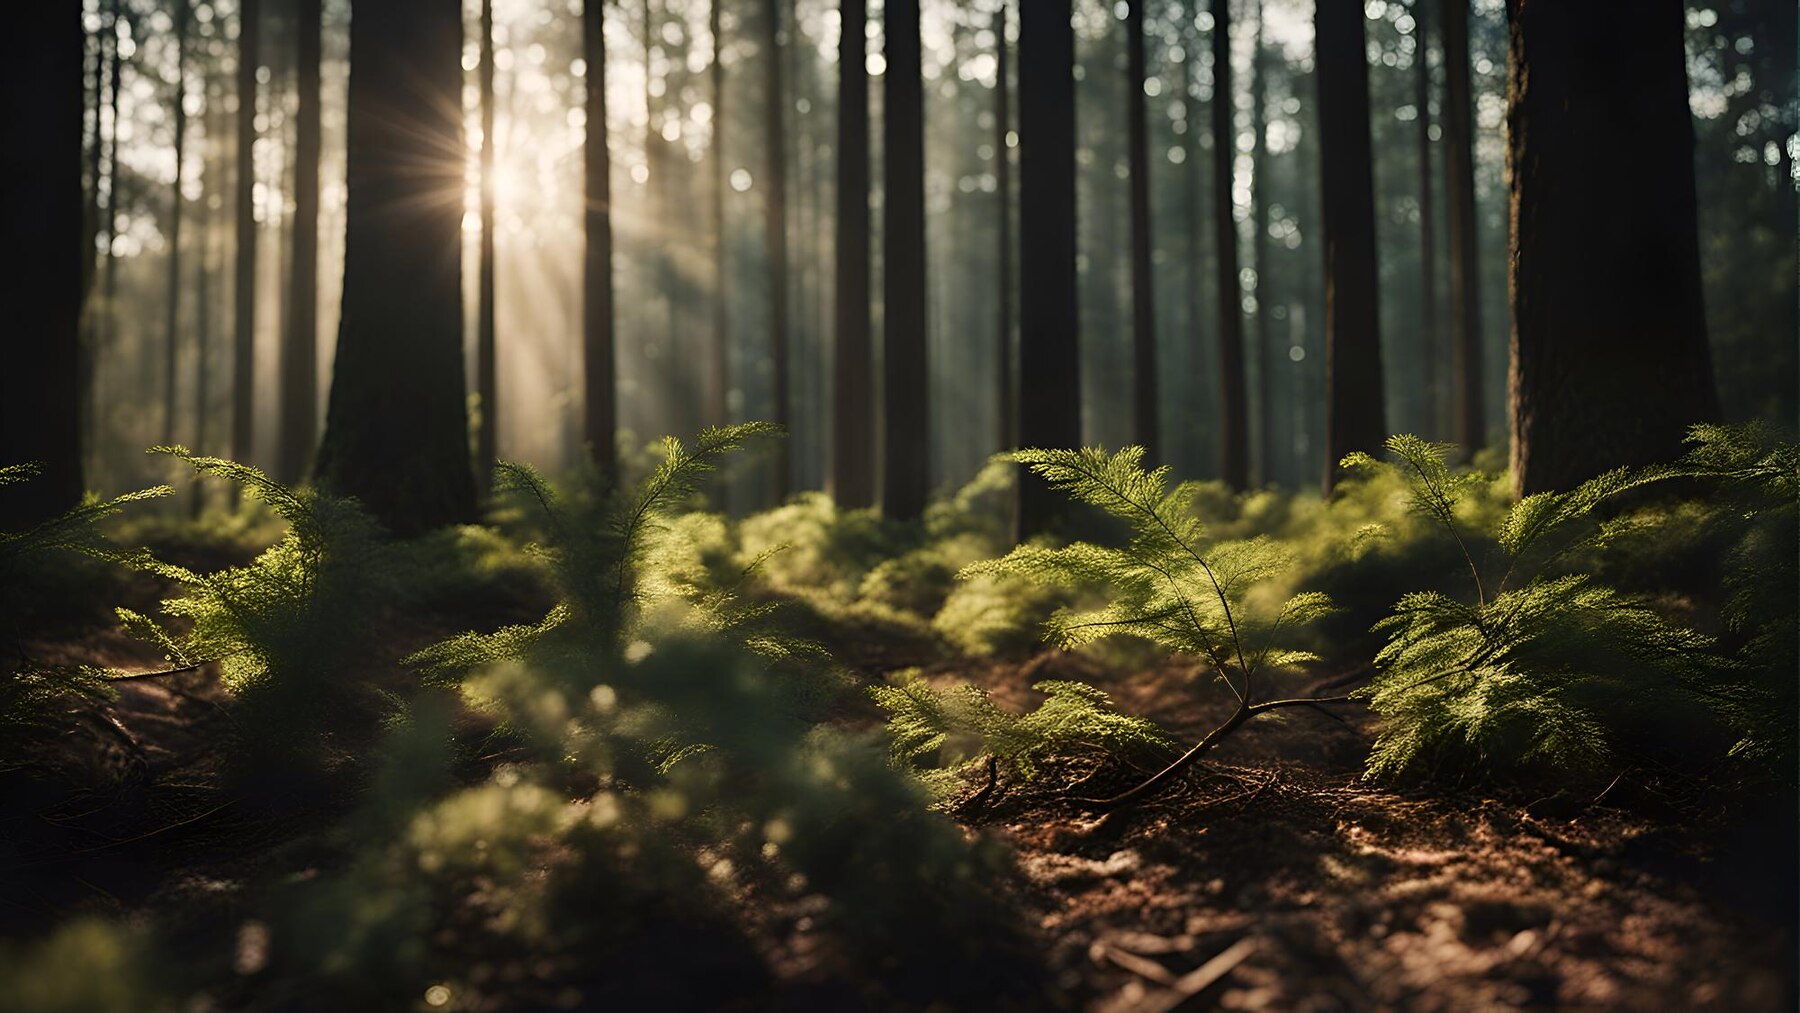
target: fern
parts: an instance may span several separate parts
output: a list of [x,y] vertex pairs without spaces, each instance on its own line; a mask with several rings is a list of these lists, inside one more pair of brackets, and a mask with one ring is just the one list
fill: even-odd
[[983,689],[965,684],[938,691],[912,672],[903,672],[888,684],[871,686],[869,692],[887,713],[892,759],[898,765],[912,770],[941,798],[961,783],[968,771],[991,764],[996,777],[1005,776],[1010,784],[1036,781],[1049,758],[1086,756],[1106,760],[1165,762],[1175,754],[1174,742],[1152,722],[1117,712],[1106,693],[1080,682],[1050,680],[1034,684],[1032,688],[1048,698],[1025,715],[1014,715],[996,706]]
[[[1437,592],[1407,594],[1375,628],[1388,636],[1371,683],[1358,692],[1385,721],[1368,761],[1367,775],[1387,779],[1463,766],[1495,772],[1530,767],[1599,772],[1620,761],[1629,744],[1649,738],[1656,725],[1695,708],[1691,690],[1719,672],[1721,663],[1711,639],[1670,623],[1642,601],[1583,574],[1559,573],[1553,568],[1576,548],[1605,540],[1609,510],[1624,494],[1679,476],[1685,469],[1674,465],[1612,471],[1565,493],[1540,493],[1521,500],[1501,519],[1492,535],[1507,562],[1501,579],[1485,587],[1476,560],[1464,549],[1475,591],[1473,604]],[[1414,501],[1463,545],[1454,506],[1469,479],[1450,474],[1444,459],[1447,446],[1398,435],[1386,443],[1393,466],[1357,454],[1345,459],[1345,466],[1400,469],[1412,484]]]
[[1249,717],[1273,708],[1318,703],[1312,700],[1255,700],[1267,674],[1314,659],[1314,655],[1291,646],[1295,633],[1331,612],[1331,601],[1322,593],[1293,594],[1272,611],[1255,607],[1252,592],[1291,565],[1281,546],[1266,537],[1213,543],[1188,505],[1202,487],[1193,482],[1167,489],[1168,467],[1144,471],[1142,448],[1129,447],[1113,455],[1096,448],[1077,450],[1023,450],[1012,455],[1055,487],[1128,523],[1133,535],[1122,549],[1081,542],[1058,548],[1037,544],[1021,546],[1005,557],[966,567],[962,576],[1016,576],[1054,585],[1106,587],[1111,599],[1103,608],[1082,612],[1061,610],[1045,626],[1046,637],[1055,645],[1071,650],[1102,638],[1121,635],[1140,636],[1173,652],[1198,654],[1209,661],[1216,676],[1237,699],[1237,709],[1227,723],[1145,783],[1104,804],[1124,803],[1156,789],[1197,759]]

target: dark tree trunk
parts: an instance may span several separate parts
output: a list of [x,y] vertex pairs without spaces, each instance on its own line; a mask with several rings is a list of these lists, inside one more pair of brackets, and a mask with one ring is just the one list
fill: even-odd
[[96,245],[101,252],[101,296],[98,307],[90,307],[91,318],[89,332],[81,350],[79,390],[79,411],[80,425],[91,453],[99,432],[99,416],[96,389],[99,357],[111,340],[114,317],[118,258],[113,249],[117,234],[120,184],[118,132],[122,62],[117,30],[123,21],[120,0],[109,0],[107,24],[109,63],[106,103],[108,109],[106,166],[107,194]]
[[1221,478],[1234,489],[1247,488],[1249,475],[1249,426],[1238,243],[1233,201],[1235,138],[1230,39],[1230,0],[1213,0],[1212,56],[1214,85],[1211,103],[1214,168],[1214,213],[1220,329],[1219,333],[1221,469]]
[[318,225],[320,198],[322,0],[297,0],[297,81],[296,132],[289,316],[281,366],[281,417],[277,474],[284,482],[298,482],[307,472],[317,433],[317,303]]
[[256,297],[257,227],[254,207],[257,86],[256,74],[259,63],[260,0],[240,0],[237,82],[238,112],[236,147],[236,246],[234,316],[233,398],[231,456],[246,463],[253,453],[254,421],[254,369]]
[[603,1],[585,3],[583,49],[586,60],[586,138],[584,144],[584,224],[586,243],[584,266],[584,437],[593,464],[608,481],[618,481],[615,315],[613,271],[613,240],[610,210],[610,180]]
[[0,149],[0,249],[30,252],[13,258],[4,275],[9,359],[0,373],[0,464],[38,463],[43,473],[26,484],[0,490],[0,530],[19,531],[76,505],[82,493],[79,420],[79,348],[83,274],[88,252],[82,248],[85,202],[82,184],[83,56],[82,4],[76,0],[22,4],[9,11],[8,29],[0,39],[0,136],[12,139]]
[[1328,493],[1338,480],[1340,459],[1354,451],[1379,452],[1386,436],[1378,309],[1372,159],[1364,14],[1361,4],[1342,2],[1318,3],[1315,16],[1316,67],[1320,129],[1322,218],[1325,263],[1326,407],[1326,462],[1324,486]]
[[843,0],[841,7],[837,172],[836,273],[832,495],[841,508],[863,508],[874,504],[876,478],[870,314],[869,117],[869,87],[865,56],[867,12],[865,0]]
[[1127,18],[1127,99],[1132,265],[1134,378],[1134,442],[1145,448],[1147,461],[1156,462],[1161,458],[1156,325],[1151,256],[1150,189],[1145,82],[1144,0],[1129,0]]
[[996,364],[998,381],[997,442],[1001,451],[1012,449],[1017,445],[1017,402],[1015,382],[1016,358],[1014,350],[1013,286],[1014,240],[1012,225],[1012,188],[1011,158],[1007,141],[1011,126],[1011,102],[1007,37],[1008,7],[1003,1],[995,13],[994,28],[997,65],[995,90],[996,122],[994,146],[998,216],[998,247],[996,254],[998,280],[997,303]]
[[176,82],[171,100],[175,177],[170,200],[169,247],[165,311],[163,445],[176,443],[175,427],[178,410],[178,370],[182,281],[182,238],[185,204],[183,190],[186,155],[187,115],[185,104],[187,77],[187,39],[191,18],[186,0],[177,0],[174,10],[176,62]]
[[730,374],[729,361],[729,321],[726,198],[727,178],[724,155],[724,134],[726,101],[725,72],[720,56],[723,35],[722,14],[723,0],[712,0],[709,11],[709,28],[713,46],[709,71],[713,110],[711,119],[712,205],[712,226],[714,281],[712,328],[707,351],[708,363],[705,394],[706,416],[710,425],[724,425],[731,421],[729,405]]
[[[1676,0],[1657,0],[1624,19],[1608,8],[1533,0],[1509,0],[1511,35],[1508,117],[1512,223],[1511,284],[1513,315],[1511,370],[1512,465],[1519,494],[1568,489],[1606,470],[1676,457],[1688,426],[1716,418],[1718,409],[1703,309],[1697,228],[1693,144],[1683,41],[1683,6]],[[1633,152],[1630,172],[1619,172],[1616,160],[1620,151]]]
[[1471,453],[1486,445],[1488,438],[1484,393],[1479,260],[1473,160],[1473,107],[1469,47],[1469,0],[1444,0],[1442,29],[1445,82],[1442,128],[1444,145],[1447,240],[1449,248],[1449,297],[1454,379],[1455,424],[1454,439]]
[[[789,278],[786,221],[786,95],[779,0],[764,0],[763,12],[766,101],[765,140],[766,178],[764,196],[765,247],[769,273],[769,315],[770,351],[773,373],[773,421],[787,431],[791,425],[789,341]],[[785,500],[790,488],[791,434],[775,443],[772,488],[776,502]]]
[[476,367],[477,371],[478,434],[476,456],[476,479],[478,487],[487,488],[497,459],[498,403],[497,380],[495,242],[495,168],[494,49],[492,0],[482,0],[480,19],[480,50],[479,83],[482,137],[481,160],[479,291]]
[[1276,362],[1269,325],[1269,309],[1273,302],[1272,282],[1267,246],[1270,218],[1265,152],[1267,71],[1264,50],[1264,24],[1267,6],[1259,0],[1257,7],[1257,25],[1252,52],[1252,176],[1251,205],[1253,271],[1255,276],[1255,338],[1257,353],[1257,481],[1263,485],[1273,482],[1276,474],[1275,449],[1274,373]]
[[929,427],[926,349],[926,292],[922,59],[919,0],[888,0],[885,17],[886,64],[884,99],[884,407],[882,510],[887,517],[906,520],[922,514],[929,488]]
[[84,147],[85,157],[86,205],[83,226],[83,247],[85,254],[83,280],[84,305],[94,286],[98,267],[98,238],[100,230],[103,141],[102,133],[108,29],[114,26],[103,20],[84,42],[91,42],[91,59],[87,59],[85,46],[84,110],[91,106],[93,114],[85,129]]
[[343,314],[325,434],[318,453],[318,480],[332,491],[358,497],[377,519],[397,534],[408,535],[475,518],[475,490],[470,464],[462,355],[461,228],[463,181],[461,115],[462,14],[457,0],[386,0],[359,5],[352,19],[348,130],[348,193]]
[[[196,289],[197,314],[195,328],[196,338],[194,403],[195,427],[192,449],[197,453],[207,453],[211,443],[209,436],[211,376],[209,368],[212,357],[214,314],[213,275],[213,252],[217,218],[208,200],[201,203],[199,267]],[[221,92],[217,75],[209,72],[207,76],[204,121],[208,143],[201,164],[203,193],[213,193],[223,177],[216,140],[224,135]],[[196,516],[205,505],[206,493],[201,492],[193,503]]]
[[1421,306],[1420,342],[1421,354],[1423,435],[1432,439],[1440,432],[1438,346],[1440,339],[1437,324],[1436,215],[1432,189],[1432,151],[1430,103],[1430,76],[1428,58],[1430,0],[1414,0],[1412,7],[1416,28],[1415,105],[1417,110],[1418,194],[1420,220]]
[[[1068,448],[1079,446],[1082,434],[1076,264],[1075,101],[1073,81],[1074,43],[1070,0],[1045,0],[1022,9],[1019,51],[1021,306],[1019,443],[1025,447]],[[1018,537],[1027,537],[1065,527],[1071,513],[1067,496],[1023,471],[1018,480]]]

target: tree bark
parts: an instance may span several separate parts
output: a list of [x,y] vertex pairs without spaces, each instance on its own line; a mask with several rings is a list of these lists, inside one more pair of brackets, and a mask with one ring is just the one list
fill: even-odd
[[320,199],[322,0],[297,0],[297,101],[289,320],[281,367],[281,415],[278,477],[292,484],[307,474],[317,432],[317,316],[318,224]]
[[1454,439],[1471,454],[1487,444],[1477,219],[1473,162],[1473,106],[1469,46],[1469,0],[1443,0],[1443,53],[1445,84],[1442,130],[1444,145],[1447,240],[1450,249],[1449,288],[1455,400]]
[[85,202],[82,184],[84,102],[82,4],[76,0],[21,4],[9,12],[8,31],[0,36],[0,135],[12,140],[0,148],[0,246],[30,255],[14,257],[5,274],[4,301],[11,331],[6,368],[0,370],[0,464],[38,463],[43,473],[23,485],[0,490],[0,530],[18,531],[63,512],[80,501],[83,483],[80,456],[80,319],[84,270],[91,253],[83,249]]
[[1364,14],[1360,3],[1318,3],[1315,14],[1316,66],[1320,128],[1322,220],[1325,262],[1326,362],[1326,461],[1324,487],[1327,493],[1336,485],[1341,458],[1354,451],[1378,452],[1386,438],[1378,309],[1372,159]]
[[929,428],[926,335],[926,286],[922,58],[919,0],[887,0],[885,19],[886,72],[884,76],[884,356],[883,361],[885,421],[883,445],[882,510],[891,519],[910,520],[922,514],[929,489]]
[[186,155],[187,115],[185,104],[187,81],[187,45],[191,16],[186,0],[176,0],[173,16],[175,24],[176,78],[172,101],[173,147],[175,178],[171,192],[164,351],[164,409],[162,443],[169,446],[176,442],[175,425],[178,412],[178,370],[182,281],[182,233],[185,200],[183,190]]
[[480,18],[480,43],[479,86],[482,129],[480,215],[479,302],[477,332],[477,398],[479,418],[476,460],[477,487],[487,488],[497,459],[498,412],[496,326],[495,143],[494,49],[492,0],[482,0]]
[[[763,11],[766,101],[765,106],[765,144],[766,178],[764,194],[765,250],[769,273],[769,312],[770,352],[773,374],[773,421],[785,431],[791,427],[789,340],[789,272],[787,242],[786,130],[785,108],[787,102],[782,55],[780,0],[764,0]],[[791,435],[776,442],[774,453],[772,492],[777,503],[785,500],[791,486]]]
[[583,49],[586,59],[586,136],[584,144],[584,327],[583,350],[584,374],[584,435],[591,461],[608,482],[618,482],[615,310],[613,271],[613,239],[610,212],[610,179],[603,0],[584,0]]
[[1151,257],[1150,190],[1145,79],[1144,0],[1129,0],[1126,22],[1127,38],[1127,101],[1132,263],[1134,377],[1134,441],[1145,449],[1147,462],[1161,461],[1156,321]]
[[463,175],[461,116],[462,19],[458,0],[386,0],[359,6],[352,20],[348,129],[348,195],[343,310],[326,431],[318,453],[318,478],[324,487],[356,498],[395,534],[411,535],[476,518],[475,490],[470,463],[462,352],[461,241]]
[[233,402],[231,456],[241,462],[249,462],[254,449],[254,409],[257,230],[254,201],[257,86],[256,74],[259,63],[260,0],[240,0],[237,80],[238,106],[236,149],[236,246],[234,314]]
[[1421,352],[1423,436],[1434,439],[1440,431],[1438,349],[1440,338],[1437,326],[1436,214],[1432,190],[1432,151],[1430,101],[1430,75],[1428,59],[1430,1],[1414,0],[1412,7],[1415,24],[1415,105],[1417,110],[1418,194],[1420,221],[1421,304],[1420,343]]
[[[1688,426],[1719,415],[1702,300],[1693,150],[1683,38],[1684,8],[1675,0],[1655,0],[1627,19],[1608,10],[1539,0],[1509,0],[1511,36],[1508,112],[1512,231],[1510,283],[1513,313],[1510,375],[1513,472],[1518,494],[1567,489],[1604,471],[1676,457]],[[1632,151],[1630,172],[1617,171],[1618,151]]]
[[863,508],[874,504],[876,478],[870,314],[869,87],[865,56],[867,12],[866,0],[842,0],[839,51],[839,108],[837,161],[836,284],[836,334],[834,364],[834,424],[832,436],[832,494],[840,508]]
[[996,202],[998,210],[996,363],[998,411],[997,442],[1002,452],[1017,447],[1017,396],[1015,382],[1016,358],[1014,346],[1013,280],[1014,270],[1014,236],[1012,224],[1013,191],[1010,150],[1008,144],[1011,121],[1011,97],[1009,75],[1009,53],[1007,41],[1008,7],[1003,1],[996,10],[994,21],[995,47],[997,64],[995,93],[996,115],[995,141]]
[[1233,81],[1230,44],[1230,0],[1212,0],[1213,23],[1211,40],[1214,85],[1211,106],[1212,135],[1214,140],[1214,219],[1216,247],[1219,325],[1221,476],[1232,489],[1245,489],[1249,482],[1249,425],[1237,224],[1234,214],[1235,131],[1233,125]]
[[[1070,0],[1043,0],[1021,10],[1019,53],[1021,304],[1019,356],[1020,376],[1019,443],[1025,447],[1068,448],[1079,446],[1082,434],[1076,264],[1075,101],[1073,81],[1074,45]],[[1065,528],[1071,513],[1068,498],[1035,476],[1021,471],[1018,483],[1017,535],[1020,539]]]

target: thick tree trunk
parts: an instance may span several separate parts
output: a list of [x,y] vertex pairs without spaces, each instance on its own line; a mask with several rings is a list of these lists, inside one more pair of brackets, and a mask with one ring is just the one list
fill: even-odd
[[885,18],[886,72],[884,76],[884,356],[883,361],[885,422],[883,444],[882,507],[885,516],[906,521],[922,514],[929,489],[928,451],[929,447],[928,381],[926,351],[926,291],[922,60],[919,0],[887,0]]
[[1454,437],[1470,454],[1486,445],[1488,438],[1485,407],[1479,261],[1473,158],[1473,106],[1469,46],[1469,0],[1443,0],[1443,56],[1445,80],[1442,131],[1444,144],[1447,240],[1449,247],[1449,291],[1454,380],[1455,420]]
[[591,460],[606,480],[618,481],[615,313],[613,270],[613,240],[610,210],[610,180],[603,0],[584,0],[583,49],[586,60],[586,138],[584,144],[584,225],[586,244],[584,263],[584,437]]
[[322,0],[296,0],[297,78],[296,132],[289,316],[281,366],[281,417],[277,474],[286,482],[298,482],[307,472],[317,433],[317,303],[318,225],[320,199]]
[[1234,489],[1246,489],[1249,478],[1249,424],[1237,226],[1235,221],[1233,191],[1236,153],[1230,35],[1230,0],[1213,0],[1212,52],[1214,85],[1211,106],[1214,165],[1214,210],[1219,322],[1221,477]]
[[187,116],[185,103],[187,80],[187,39],[191,18],[186,0],[177,0],[174,13],[175,28],[176,74],[175,86],[171,99],[175,177],[170,196],[169,246],[165,308],[164,375],[164,409],[162,443],[169,446],[176,442],[175,428],[178,411],[178,371],[182,282],[182,238],[185,204],[183,190],[185,179]]
[[996,122],[994,139],[997,207],[998,211],[996,364],[997,376],[997,443],[1002,452],[1017,446],[1016,356],[1014,349],[1013,281],[1014,267],[1014,240],[1012,212],[1013,192],[1010,149],[1007,142],[1011,129],[1011,99],[1007,35],[1008,7],[1003,1],[996,11],[994,20],[995,48],[997,62],[995,94]]
[[727,182],[724,154],[724,135],[726,100],[725,70],[720,56],[723,36],[722,11],[724,0],[712,0],[709,10],[709,28],[712,44],[709,74],[712,94],[711,141],[712,184],[711,188],[714,283],[712,328],[707,351],[708,365],[705,391],[706,417],[710,425],[724,425],[731,421],[729,402],[730,377],[729,358],[728,243],[725,205]]
[[1325,263],[1326,405],[1326,462],[1324,486],[1328,493],[1336,483],[1341,458],[1353,451],[1378,452],[1386,437],[1378,309],[1372,159],[1364,14],[1360,3],[1318,3],[1315,15],[1316,58],[1320,128],[1322,218]]
[[234,316],[233,398],[231,456],[247,463],[253,453],[254,409],[257,230],[254,201],[255,175],[254,144],[256,139],[257,73],[259,62],[260,0],[240,0],[237,80],[238,112],[236,147],[236,246]]
[[480,19],[480,48],[479,85],[482,129],[480,215],[479,299],[476,356],[478,416],[479,420],[476,457],[476,479],[478,487],[487,488],[497,459],[498,403],[496,330],[495,183],[494,37],[492,0],[482,0]]
[[358,497],[376,518],[397,534],[408,535],[475,518],[475,491],[470,464],[462,355],[461,230],[463,180],[461,116],[462,13],[457,0],[387,0],[359,6],[352,20],[348,129],[348,193],[343,314],[325,435],[318,453],[318,479],[329,490]]
[[834,367],[834,424],[832,436],[832,495],[841,508],[862,508],[874,504],[876,477],[870,313],[869,116],[869,87],[865,56],[867,12],[865,0],[842,0],[839,59],[839,109],[837,165],[836,280],[836,333]]
[[[1688,426],[1718,417],[1703,306],[1697,231],[1693,143],[1683,43],[1683,7],[1677,0],[1656,0],[1626,19],[1604,8],[1536,0],[1509,0],[1511,35],[1508,123],[1512,222],[1511,289],[1513,316],[1511,371],[1512,465],[1519,494],[1566,489],[1610,469],[1677,457]],[[1617,171],[1618,152],[1632,151],[1630,172]]]
[[26,484],[0,490],[0,531],[18,531],[62,512],[79,502],[83,486],[80,457],[79,374],[80,317],[84,269],[89,253],[82,248],[85,205],[82,185],[83,55],[82,4],[76,0],[45,1],[9,9],[8,31],[0,36],[0,136],[12,139],[0,148],[0,248],[30,253],[12,258],[5,274],[4,303],[11,335],[6,366],[0,370],[0,464],[38,463],[43,473]]
[[1144,0],[1129,0],[1127,18],[1127,101],[1132,263],[1134,377],[1134,442],[1145,448],[1147,461],[1158,462],[1161,458],[1156,325],[1151,256],[1150,193],[1147,110],[1144,88],[1145,75]]
[[1415,23],[1415,96],[1418,160],[1418,196],[1420,220],[1421,305],[1420,342],[1421,355],[1422,435],[1433,440],[1440,431],[1438,349],[1440,338],[1437,325],[1436,215],[1432,189],[1432,151],[1430,103],[1430,76],[1428,59],[1430,0],[1414,0],[1412,7]]
[[[784,79],[780,0],[764,0],[763,11],[766,103],[765,108],[765,149],[766,175],[764,195],[765,250],[769,273],[769,333],[773,378],[773,421],[785,430],[791,426],[789,328],[789,272],[787,244],[786,115],[787,94]],[[791,486],[791,435],[775,443],[772,488],[775,501],[785,501]]]
[[[1075,448],[1082,437],[1076,265],[1075,102],[1073,81],[1074,43],[1070,0],[1044,0],[1022,9],[1019,54],[1021,300],[1019,441],[1022,446]],[[1021,472],[1018,483],[1018,534],[1020,539],[1064,527],[1070,514],[1068,498],[1033,475]]]

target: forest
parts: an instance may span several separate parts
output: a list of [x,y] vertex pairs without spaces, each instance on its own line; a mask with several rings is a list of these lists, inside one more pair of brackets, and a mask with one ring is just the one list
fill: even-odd
[[0,54],[0,280],[0,1010],[1136,1010],[1795,1009],[1800,978],[1800,10],[1783,0],[422,0],[33,0],[8,7]]

